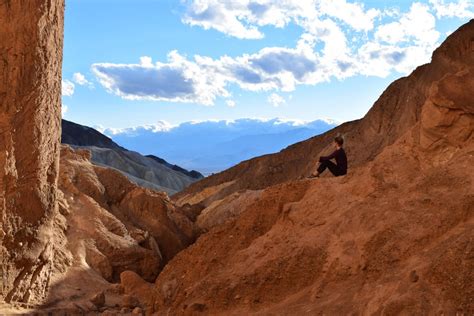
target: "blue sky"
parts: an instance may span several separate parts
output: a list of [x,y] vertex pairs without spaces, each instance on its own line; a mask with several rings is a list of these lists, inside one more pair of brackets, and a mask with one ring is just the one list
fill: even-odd
[[237,0],[227,1],[205,0],[66,0],[65,37],[63,72],[63,101],[65,118],[85,125],[121,128],[155,124],[163,120],[173,125],[192,120],[234,120],[240,118],[282,118],[308,121],[326,117],[340,122],[362,117],[391,81],[407,74],[418,65],[428,61],[431,53],[450,33],[474,16],[474,0],[377,1],[321,0]]

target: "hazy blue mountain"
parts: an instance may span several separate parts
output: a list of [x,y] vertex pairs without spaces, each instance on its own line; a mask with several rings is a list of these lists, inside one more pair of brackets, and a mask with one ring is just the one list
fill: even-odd
[[233,121],[218,121],[186,122],[174,127],[161,123],[155,126],[146,126],[119,130],[107,129],[102,131],[120,145],[146,155],[155,155],[177,164],[184,168],[197,170],[205,174],[218,172],[230,167],[241,161],[260,155],[276,152],[292,144],[322,133],[338,125],[332,121],[319,120],[308,122],[286,121],[278,119],[269,120],[249,119],[240,119]]

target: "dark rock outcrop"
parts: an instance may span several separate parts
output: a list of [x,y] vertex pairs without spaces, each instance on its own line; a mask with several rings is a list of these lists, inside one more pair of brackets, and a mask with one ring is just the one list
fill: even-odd
[[89,127],[62,119],[62,130],[61,141],[63,144],[67,144],[77,146],[93,146],[102,148],[106,148],[118,150],[124,150],[124,148],[115,143],[113,140],[94,129]]

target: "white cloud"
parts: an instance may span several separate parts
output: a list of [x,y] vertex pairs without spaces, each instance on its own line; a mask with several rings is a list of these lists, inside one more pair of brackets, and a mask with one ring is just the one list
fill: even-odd
[[122,134],[127,134],[128,136],[132,136],[137,135],[144,132],[144,131],[153,133],[168,132],[174,129],[180,125],[174,125],[168,122],[160,119],[157,123],[153,124],[133,127],[125,128],[117,128],[109,127],[111,128],[106,128],[101,125],[94,126],[95,129],[102,133],[106,135],[111,136]]
[[78,72],[77,72],[73,74],[73,81],[77,84],[82,86],[87,85],[91,85],[91,82],[88,81],[84,75]]
[[[439,44],[441,34],[437,31],[435,13],[438,17],[447,16],[449,10],[459,16],[470,14],[468,2],[463,0],[447,3],[442,0],[429,0],[430,5],[414,1],[407,12],[392,8],[384,10],[368,9],[360,1],[334,0],[235,0],[229,1],[207,0],[186,0],[188,8],[183,18],[184,23],[218,31],[227,35],[243,39],[256,39],[264,36],[265,25],[280,28],[292,23],[301,28],[302,33],[294,47],[266,47],[258,51],[231,57],[226,55],[218,58],[196,55],[189,58],[175,51],[170,52],[166,62],[153,62],[151,57],[143,56],[138,64],[123,64],[101,63],[92,65],[92,71],[106,90],[125,99],[196,103],[212,106],[217,98],[229,98],[230,90],[234,85],[246,91],[289,92],[294,91],[298,85],[314,85],[336,79],[340,80],[357,75],[385,77],[395,72],[405,75],[421,64],[429,62],[432,52]],[[225,103],[232,107],[232,99]]]
[[270,26],[281,28],[292,22],[302,26],[308,26],[322,19],[329,17],[338,19],[357,31],[370,31],[374,25],[374,19],[381,15],[381,11],[374,9],[365,10],[364,5],[359,2],[348,2],[344,0],[288,0],[284,1],[274,0],[236,0],[230,1],[208,0],[186,0],[187,10],[182,22],[195,26],[199,26],[207,30],[214,29],[227,35],[242,39],[261,39],[264,35],[260,28],[264,26]]
[[229,95],[222,82],[218,82],[216,74],[188,60],[177,52],[173,51],[168,54],[168,63],[157,62],[153,64],[151,58],[142,56],[140,64],[122,64],[100,63],[92,65],[92,70],[99,80],[99,81],[109,92],[130,100],[145,100],[179,102],[193,102],[208,105],[213,105],[216,96],[225,96]]
[[63,118],[64,117],[68,110],[68,106],[64,104],[63,103],[61,108],[62,114]]
[[420,45],[432,45],[437,42],[440,34],[435,28],[435,18],[429,11],[429,6],[416,2],[412,4],[408,13],[402,15],[399,21],[386,24],[380,26],[375,33],[376,39],[391,44],[396,44],[402,42],[409,42],[413,40]]
[[74,93],[75,87],[74,83],[69,80],[65,79],[67,80],[62,80],[62,96],[72,96]]
[[275,93],[272,93],[267,99],[267,100],[272,106],[277,107],[286,103],[286,100],[282,97],[279,95]]
[[322,14],[327,14],[327,15],[341,20],[350,26],[357,31],[368,31],[374,28],[374,19],[381,15],[380,10],[374,9],[364,10],[364,4],[356,2],[354,3],[350,3],[344,0],[321,0],[319,3],[319,12]]
[[249,12],[245,5],[245,1],[202,1],[198,0],[192,2],[186,15],[183,19],[183,22],[193,26],[198,26],[202,27],[206,30],[212,28],[225,34],[244,39],[258,39],[263,37],[263,34],[258,30],[256,26],[250,26],[246,25],[241,21],[247,17],[248,18]]
[[317,57],[312,50],[300,45],[297,49],[283,48],[266,48],[255,54],[241,56],[234,58],[226,56],[216,60],[205,56],[195,56],[192,62],[174,50],[169,54],[167,63],[160,63],[152,64],[148,57],[141,57],[141,64],[93,64],[92,70],[102,84],[109,92],[130,100],[148,100],[178,102],[189,102],[207,105],[213,105],[217,97],[229,97],[228,86],[232,84],[237,84],[243,89],[253,91],[265,91],[272,90],[293,91],[298,84],[314,84],[326,78],[323,73],[317,71]]
[[236,103],[234,100],[226,100],[226,103],[228,107],[235,107]]
[[250,134],[254,134],[254,131],[265,131],[269,129],[274,129],[285,130],[294,127],[305,127],[314,128],[322,124],[333,127],[342,123],[333,119],[321,118],[314,120],[307,120],[283,118],[255,118],[242,118],[231,120],[225,120],[213,119],[188,121],[174,125],[166,121],[159,121],[155,124],[145,125],[126,128],[106,128],[100,124],[93,127],[102,133],[111,137],[118,135],[126,135],[130,137],[138,136],[145,133],[159,133],[176,132],[180,133],[184,130],[204,130],[209,127],[213,128],[217,128],[221,130],[230,128],[234,131],[238,130],[245,131]]
[[466,0],[450,1],[446,2],[445,0],[428,0],[433,7],[435,11],[438,18],[447,17],[468,18],[466,19],[474,18],[474,2],[471,0]]

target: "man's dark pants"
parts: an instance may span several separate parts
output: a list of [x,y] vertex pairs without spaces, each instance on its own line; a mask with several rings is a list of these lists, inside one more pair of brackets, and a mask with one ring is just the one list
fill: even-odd
[[336,164],[329,160],[323,160],[325,161],[321,161],[319,166],[317,170],[319,174],[320,174],[327,169],[329,169],[331,173],[335,176],[341,176],[347,174],[341,170],[340,169]]

